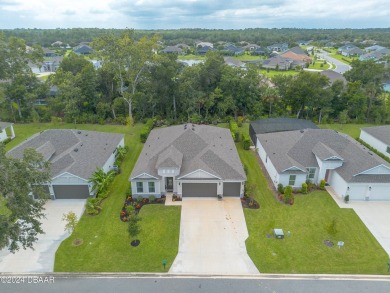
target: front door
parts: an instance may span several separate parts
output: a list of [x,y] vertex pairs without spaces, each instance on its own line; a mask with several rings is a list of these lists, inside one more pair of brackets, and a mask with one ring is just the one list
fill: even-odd
[[166,180],[166,191],[169,192],[173,192],[173,177],[167,177]]

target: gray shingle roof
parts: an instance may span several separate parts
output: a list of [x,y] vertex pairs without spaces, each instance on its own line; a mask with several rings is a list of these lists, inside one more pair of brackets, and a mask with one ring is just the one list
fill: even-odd
[[314,147],[312,151],[318,158],[322,160],[326,160],[333,157],[336,157],[342,160],[342,157],[336,152],[321,142],[318,142]]
[[179,151],[172,145],[165,150],[166,151],[161,152],[157,159],[156,168],[172,167],[173,168],[181,168],[183,156],[183,154]]
[[199,169],[203,170],[224,180],[245,180],[246,177],[234,143],[229,130],[213,126],[195,125],[193,131],[190,123],[186,129],[181,125],[162,128],[152,130],[148,138],[132,172],[130,178],[134,178],[144,173],[159,178],[156,167],[159,159],[167,157],[167,150],[173,147],[183,155],[179,177],[186,175]]
[[311,129],[319,129],[314,123],[309,120],[302,119],[288,118],[270,118],[268,119],[264,119],[256,120],[251,122],[251,126],[256,134],[274,132],[286,131],[306,129],[310,128]]
[[55,177],[65,172],[67,172],[88,180],[95,170],[102,167],[106,162],[125,135],[121,134],[79,130],[61,129],[46,130],[31,137],[8,152],[8,155],[18,158],[22,158],[25,148],[32,148],[42,153],[44,157],[51,162],[51,176]]
[[362,130],[381,141],[386,144],[390,146],[390,125],[386,125],[382,126],[372,127],[362,128]]
[[347,83],[347,81],[343,75],[339,73],[332,70],[325,70],[318,73],[321,75],[328,77],[329,80],[332,85],[336,80],[340,80],[341,81],[345,84]]
[[10,127],[10,126],[14,124],[12,123],[4,122],[0,122],[0,129],[3,130],[6,128]]
[[383,178],[388,178],[386,182],[390,182],[390,175],[360,175],[356,175],[362,172],[381,165],[384,165],[390,168],[390,164],[375,154],[372,153],[359,143],[348,136],[329,129],[309,129],[302,131],[292,131],[271,133],[259,134],[257,136],[276,169],[279,173],[287,169],[288,167],[297,166],[295,162],[305,167],[319,167],[313,151],[315,148],[322,156],[326,149],[322,147],[317,147],[318,143],[322,143],[330,154],[335,154],[344,159],[343,165],[336,169],[337,173],[348,182],[365,182],[367,176],[374,182],[382,182]]

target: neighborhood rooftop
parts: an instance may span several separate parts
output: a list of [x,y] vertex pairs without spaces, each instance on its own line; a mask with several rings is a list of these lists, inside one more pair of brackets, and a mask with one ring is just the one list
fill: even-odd
[[13,123],[3,122],[0,121],[0,130],[3,130],[11,126],[12,124],[13,126]]
[[211,126],[187,124],[152,130],[145,144],[141,154],[132,172],[130,178],[134,178],[144,173],[160,179],[156,166],[180,167],[182,176],[201,169],[224,180],[245,180],[246,178],[244,171],[229,130],[227,129]]
[[362,128],[362,130],[363,130],[367,133],[385,143],[388,145],[390,145],[390,125],[383,125],[385,126],[381,126]]
[[32,148],[41,153],[45,160],[51,161],[51,176],[55,177],[65,172],[69,172],[84,179],[88,179],[98,167],[102,167],[120,142],[124,138],[124,134],[120,134],[100,132],[80,130],[62,129],[52,129],[43,131],[33,136],[8,152],[9,156],[21,158],[26,148]]
[[373,175],[367,176],[358,174],[382,164],[390,169],[390,164],[375,154],[371,152],[359,143],[348,136],[337,132],[333,130],[323,129],[308,129],[304,130],[258,134],[257,137],[279,173],[295,167],[306,173],[306,167],[318,167],[318,163],[316,157],[336,159],[343,161],[343,165],[336,170],[347,182],[367,182],[368,179],[372,182],[390,182],[390,175]]

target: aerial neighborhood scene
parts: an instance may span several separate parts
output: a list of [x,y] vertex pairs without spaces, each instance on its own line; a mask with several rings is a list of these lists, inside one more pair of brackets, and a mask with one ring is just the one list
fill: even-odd
[[[66,273],[65,288],[74,292],[121,290],[122,286],[140,286],[144,292],[183,292],[196,288],[204,292],[322,292],[359,292],[388,292],[390,265],[390,44],[389,12],[385,1],[362,2],[368,15],[358,14],[358,8],[341,3],[333,4],[351,16],[345,17],[336,10],[331,13],[318,4],[312,11],[298,9],[283,2],[257,6],[251,2],[244,5],[232,0],[228,9],[219,1],[208,3],[201,1],[138,1],[76,2],[65,3],[37,1],[37,8],[26,1],[0,1],[0,276],[6,292],[16,292],[13,280],[24,280],[18,289],[36,293],[27,281],[54,283]],[[59,7],[57,18],[48,12]],[[112,278],[114,288],[102,281]],[[81,280],[76,290],[71,280]],[[308,1],[298,0],[303,8]],[[92,286],[88,280],[98,277]],[[117,281],[112,273],[121,274]]]

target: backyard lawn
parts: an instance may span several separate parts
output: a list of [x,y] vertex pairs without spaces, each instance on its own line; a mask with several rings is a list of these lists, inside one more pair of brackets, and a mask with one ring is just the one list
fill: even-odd
[[373,124],[319,124],[321,125],[317,125],[321,128],[327,128],[331,129],[347,134],[353,138],[355,139],[359,137],[360,135],[360,128],[375,126],[377,126]]
[[[127,223],[120,222],[120,213],[125,197],[125,192],[129,187],[128,177],[143,147],[139,139],[139,134],[142,128],[141,124],[131,127],[112,125],[76,125],[78,129],[116,132],[125,134],[125,144],[129,147],[129,151],[121,167],[122,172],[114,180],[109,191],[109,196],[103,203],[103,210],[98,216],[83,215],[74,233],[67,239],[62,242],[56,254],[54,271],[59,272],[158,272],[163,271],[162,260],[167,258],[167,271],[178,253],[180,219],[180,207],[174,206],[167,207],[163,205],[147,205],[142,208],[139,215],[142,219],[140,223],[142,233],[137,237],[141,242],[137,248],[130,246],[130,239],[127,230]],[[48,124],[18,124],[14,125],[16,136],[15,140],[6,145],[8,150],[33,134],[49,128],[75,128],[73,124],[60,124],[56,125],[47,123]],[[83,244],[74,247],[71,242],[76,238],[83,239]]]
[[[245,209],[244,212],[249,233],[249,237],[246,242],[247,250],[249,255],[261,273],[310,273],[361,274],[387,274],[387,264],[389,257],[352,209],[340,209],[327,192],[323,191],[316,191],[306,195],[296,195],[294,205],[290,206],[278,202],[268,187],[267,182],[256,157],[255,152],[244,150],[239,142],[237,146],[241,160],[248,168],[248,183],[257,185],[255,198],[260,204],[260,209],[256,210]],[[267,234],[272,235],[272,228],[282,228],[286,234],[290,230],[291,236],[281,240],[273,238],[267,238]],[[335,219],[337,233],[333,236],[328,234],[328,228]],[[334,243],[334,247],[329,247],[324,244],[324,240],[330,240]],[[339,249],[336,243],[340,240],[345,241],[345,246]]]

